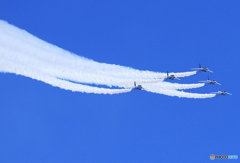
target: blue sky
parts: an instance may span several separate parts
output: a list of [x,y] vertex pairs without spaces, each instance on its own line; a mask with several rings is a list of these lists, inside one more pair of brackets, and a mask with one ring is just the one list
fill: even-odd
[[[236,0],[228,1],[144,1],[58,1],[2,0],[0,7],[1,18],[18,27],[26,30],[32,34],[48,42],[79,55],[101,62],[132,67],[137,69],[164,72],[168,71],[175,72],[188,71],[192,68],[197,67],[199,63],[210,68],[214,73],[203,73],[182,79],[179,83],[195,83],[201,80],[206,80],[208,76],[222,84],[219,88],[234,94],[229,96],[198,100],[173,97],[141,91],[137,91],[116,95],[101,95],[71,92],[25,77],[12,74],[0,74],[1,83],[0,106],[0,162],[144,162],[210,162],[210,154],[223,155],[240,155],[239,150],[240,145],[239,96],[239,90],[240,36],[239,26],[240,2]],[[217,91],[218,86],[207,86],[192,90],[188,92],[205,93]],[[232,163],[239,160],[231,160]]]

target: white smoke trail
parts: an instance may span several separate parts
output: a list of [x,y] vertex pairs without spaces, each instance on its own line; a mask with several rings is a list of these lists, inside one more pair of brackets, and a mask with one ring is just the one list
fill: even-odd
[[[29,41],[28,44],[18,40],[11,36],[5,34],[4,29],[1,33],[0,41],[2,46],[5,48],[1,49],[2,53],[2,57],[9,59],[11,58],[15,60],[19,60],[22,63],[30,65],[35,68],[47,73],[51,75],[53,75],[59,78],[65,79],[77,82],[96,84],[104,84],[109,86],[130,87],[132,86],[133,81],[137,81],[139,83],[144,83],[144,80],[141,80],[132,78],[126,79],[117,77],[119,78],[117,80],[113,80],[109,75],[106,79],[106,76],[102,76],[99,74],[94,73],[94,77],[92,81],[88,78],[92,75],[93,76],[91,72],[86,72],[89,70],[84,69],[84,71],[81,69],[77,70],[66,67],[60,66],[55,63],[50,63],[47,61],[45,61],[41,63],[40,64],[41,60],[37,59],[32,56],[32,54],[34,54],[39,50],[41,51],[43,55],[38,54],[37,57],[42,57],[45,53],[39,49],[36,50],[36,47],[28,46],[27,45],[31,43]],[[60,58],[55,56],[54,56],[51,61],[55,61]],[[9,49],[15,49],[17,52],[17,55],[15,54],[16,52],[8,52],[10,51]],[[48,56],[52,56],[48,51]],[[151,82],[162,81],[160,80],[155,80],[157,81],[153,81]],[[25,38],[25,34],[21,37]],[[65,58],[61,60],[67,60],[67,58]],[[5,47],[9,47],[9,48],[7,52],[7,48]],[[70,55],[66,57],[73,56],[71,55]],[[31,36],[30,34],[26,36]],[[31,56],[25,56],[27,55],[27,54]],[[28,39],[31,37],[27,37]],[[38,42],[42,42],[41,40]],[[54,67],[51,65],[55,65]],[[149,79],[148,81],[145,82],[149,82]],[[54,50],[54,48],[51,49]],[[113,78],[116,79],[116,77]]]
[[[6,37],[1,40],[17,49],[18,48],[25,53],[47,62],[63,65],[70,67],[78,71],[84,70],[86,72],[94,72],[97,74],[102,74],[115,77],[134,78],[140,79],[141,78],[146,78],[150,79],[159,78],[164,78],[166,75],[166,73],[153,72],[149,71],[142,71],[130,68],[117,65],[113,65],[104,63],[99,63],[73,54],[58,47],[43,41],[25,31],[11,25],[4,21],[0,21],[1,37]],[[171,73],[178,77],[184,77],[196,74],[196,71],[190,71],[192,72],[178,73]]]
[[215,97],[215,94],[205,94],[191,93],[180,91],[175,90],[159,89],[154,89],[151,87],[145,87],[145,90],[149,92],[157,93],[166,95],[171,96],[181,97],[190,98],[196,98],[194,99],[203,98],[201,99],[206,98],[210,98]]
[[[76,55],[41,40],[25,31],[11,25],[4,21],[0,21],[0,71],[19,74],[30,77],[61,88],[68,90],[91,93],[114,94],[128,92],[132,89],[110,89],[94,87],[73,83],[68,81],[92,84],[98,84],[110,86],[114,86],[128,88],[132,88],[134,80],[139,84],[144,84],[143,86],[147,91],[174,96],[192,98],[206,98],[210,97],[210,94],[201,94],[180,92],[173,89],[188,89],[201,87],[205,84],[177,84],[162,82],[167,74],[163,73],[147,71],[142,71],[122,66],[96,62]],[[191,72],[177,73],[168,73],[174,75],[177,77],[184,77],[196,74],[196,70]],[[212,93],[211,97],[213,97]]]
[[30,77],[30,78],[42,81],[49,84],[53,86],[59,87],[63,89],[68,90],[80,92],[90,93],[101,94],[116,94],[129,92],[132,90],[130,89],[111,89],[101,88],[89,86],[84,85],[80,84],[71,83],[71,82],[55,78],[32,68],[18,63],[14,63],[13,61],[9,61],[5,59],[0,58],[0,71],[5,72],[13,73],[21,75]]
[[100,74],[90,73],[92,72],[86,72],[82,70],[81,71],[77,71],[68,67],[59,65],[52,63],[44,62],[35,58],[34,57],[25,55],[28,53],[22,53],[21,49],[15,49],[17,48],[11,46],[3,41],[2,37],[0,37],[0,53],[1,57],[10,60],[24,64],[32,67],[33,68],[58,78],[69,80],[76,82],[95,84],[99,84],[111,86],[128,87],[134,86],[133,85],[133,81],[135,81],[139,83],[143,83],[150,82],[150,83],[159,82],[163,80],[164,79],[156,79],[152,80],[142,79],[119,78],[108,76],[104,76]]
[[173,89],[171,90],[176,89],[181,90],[186,89],[190,89],[202,87],[206,84],[205,83],[189,84],[180,84],[176,83],[162,82],[159,82],[151,84],[149,83],[143,84],[144,89],[145,87],[155,89],[159,89],[157,88],[164,89]]

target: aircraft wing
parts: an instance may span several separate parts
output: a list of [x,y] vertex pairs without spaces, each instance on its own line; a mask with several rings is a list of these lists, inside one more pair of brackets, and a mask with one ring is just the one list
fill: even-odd
[[221,85],[220,83],[216,83],[216,84]]
[[207,70],[212,73],[214,72],[209,70]]
[[233,95],[231,93],[227,93],[229,95]]
[[194,70],[200,70],[204,68],[202,68],[190,68]]
[[175,77],[175,79],[180,80],[179,78]]

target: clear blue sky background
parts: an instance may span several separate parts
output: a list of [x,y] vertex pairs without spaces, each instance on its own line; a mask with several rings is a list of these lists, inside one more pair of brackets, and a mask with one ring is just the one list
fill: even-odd
[[[54,162],[101,162],[105,163],[120,162],[193,162],[200,163],[211,162],[209,154],[224,155],[240,155],[240,110],[239,99],[240,33],[240,0],[197,0],[181,1],[177,0],[145,1],[79,1],[75,0],[59,1],[43,0],[39,1],[25,0],[0,0],[0,18],[12,24],[29,32],[46,41],[85,57],[101,62],[123,65],[143,70],[180,72],[187,71],[194,67],[198,67],[199,63],[210,68],[214,73],[204,73],[181,79],[180,83],[195,83],[200,80],[206,80],[208,76],[222,84],[219,88],[234,94],[231,96],[219,97],[198,100],[173,97],[141,91],[135,91],[128,93],[116,95],[100,95],[81,93],[75,93],[57,88],[29,78],[12,74],[0,74],[0,141],[0,162],[29,162],[33,163]],[[207,86],[198,89],[190,90],[190,92],[205,93],[217,91],[218,86]],[[230,160],[237,163],[239,160]]]

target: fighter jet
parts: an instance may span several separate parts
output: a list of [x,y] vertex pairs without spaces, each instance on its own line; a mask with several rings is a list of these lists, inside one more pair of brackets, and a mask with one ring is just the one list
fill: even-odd
[[136,85],[136,82],[134,80],[134,85],[133,89],[139,90],[143,90],[144,88],[140,85]]
[[206,71],[213,73],[212,71],[211,71],[206,67],[201,68],[201,65],[199,63],[199,68],[191,68],[194,70],[198,70],[198,72],[208,72]]
[[181,80],[173,75],[170,75],[170,77],[167,70],[167,77],[166,75],[165,79],[174,80],[174,79]]
[[209,80],[209,76],[207,81],[198,81],[200,82],[204,82],[208,84],[214,85],[215,84],[222,85],[220,83],[216,83],[218,82],[214,80]]
[[228,95],[226,94],[233,95],[225,91],[220,91],[218,87],[218,92],[212,92],[211,94],[224,95]]

